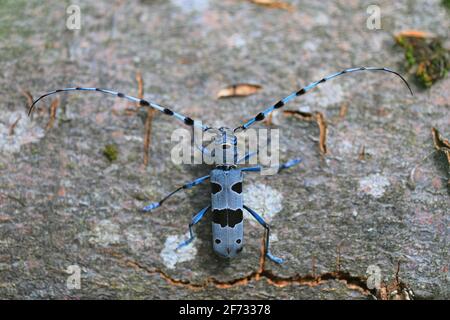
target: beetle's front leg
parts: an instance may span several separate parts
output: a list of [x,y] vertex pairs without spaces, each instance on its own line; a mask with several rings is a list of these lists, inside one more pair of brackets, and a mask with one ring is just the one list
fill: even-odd
[[173,191],[167,195],[161,200],[159,202],[155,202],[148,205],[142,209],[145,213],[152,210],[162,205],[164,201],[165,201],[179,191],[185,189],[189,189],[201,183],[210,178],[210,177],[211,176],[207,175],[185,184]]

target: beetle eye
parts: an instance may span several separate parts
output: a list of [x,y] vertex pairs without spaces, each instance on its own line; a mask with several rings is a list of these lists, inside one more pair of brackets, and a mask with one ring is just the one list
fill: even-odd
[[211,185],[211,190],[213,194],[215,194],[221,191],[222,189],[221,185],[220,185],[216,183],[212,182]]
[[237,182],[239,183],[235,183],[232,187],[232,190],[237,193],[239,194],[242,193],[242,182]]

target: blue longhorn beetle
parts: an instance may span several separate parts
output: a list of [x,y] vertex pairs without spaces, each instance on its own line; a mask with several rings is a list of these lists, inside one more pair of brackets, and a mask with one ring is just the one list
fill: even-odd
[[[74,87],[55,90],[41,96],[33,102],[29,109],[29,116],[38,101],[47,96],[61,92],[74,91],[87,91],[100,92],[129,100],[138,104],[143,107],[149,107],[157,110],[168,116],[174,117],[191,127],[198,127],[204,132],[211,130],[216,130],[215,143],[220,145],[224,150],[232,149],[232,157],[214,168],[209,175],[201,177],[185,184],[170,193],[158,202],[153,203],[143,208],[144,213],[150,211],[160,206],[168,199],[180,190],[189,189],[200,184],[209,179],[211,184],[211,204],[207,206],[194,215],[189,225],[190,238],[180,244],[177,249],[187,245],[194,239],[193,227],[201,220],[210,209],[212,210],[212,230],[214,251],[221,256],[231,258],[236,256],[243,248],[243,209],[247,211],[266,229],[265,242],[265,255],[274,262],[281,264],[284,260],[271,254],[269,245],[270,227],[259,214],[244,204],[242,193],[243,172],[258,172],[262,171],[262,166],[245,167],[239,168],[239,163],[250,158],[253,154],[248,153],[241,159],[237,160],[237,138],[235,133],[244,131],[255,123],[263,120],[269,114],[275,110],[279,109],[295,98],[301,96],[322,83],[344,74],[360,71],[382,71],[394,74],[401,78],[408,88],[411,94],[413,94],[408,82],[398,73],[390,69],[377,67],[359,67],[344,70],[327,76],[302,88],[277,102],[234,130],[224,127],[217,129],[212,128],[163,106],[156,103],[124,94],[116,91],[97,88]],[[295,159],[283,164],[278,167],[279,171],[286,169],[300,163],[302,159]],[[206,149],[202,145],[202,153]]]

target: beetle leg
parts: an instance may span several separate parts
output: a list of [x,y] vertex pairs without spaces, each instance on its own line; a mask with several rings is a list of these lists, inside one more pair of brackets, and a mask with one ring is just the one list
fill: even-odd
[[183,247],[188,245],[188,244],[192,242],[195,237],[194,233],[193,232],[193,226],[199,222],[210,208],[210,206],[208,206],[204,208],[193,217],[189,225],[189,228],[190,238],[184,241],[177,246],[176,250],[178,250]]
[[264,220],[260,215],[250,208],[244,205],[243,207],[258,221],[258,223],[262,225],[266,230],[266,236],[265,243],[266,241],[265,248],[265,255],[272,261],[278,264],[282,264],[284,260],[271,254],[269,247],[270,243],[270,227]]
[[183,185],[175,190],[171,192],[158,202],[155,202],[148,205],[142,209],[145,213],[146,212],[150,211],[162,205],[164,201],[165,201],[173,195],[179,191],[185,189],[189,189],[201,183],[210,178],[210,176],[208,175],[199,178],[193,181],[187,183]]
[[[287,162],[278,166],[278,170],[281,171],[288,168],[292,167],[298,164],[303,160],[299,158],[298,159],[294,159],[290,160]],[[258,165],[259,166],[250,167],[246,167],[241,169],[241,171],[246,172],[260,172],[263,168],[262,166]]]

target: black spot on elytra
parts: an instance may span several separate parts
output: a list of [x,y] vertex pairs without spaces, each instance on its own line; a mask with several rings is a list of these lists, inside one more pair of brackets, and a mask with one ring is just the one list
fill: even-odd
[[220,227],[225,227],[227,224],[227,218],[226,209],[224,210],[213,210],[213,222],[222,226]]
[[222,243],[221,242],[221,240],[219,239],[215,239],[215,243],[218,244]]
[[237,224],[243,221],[243,211],[240,209],[234,210],[236,211],[230,210],[230,212],[228,214],[228,226],[232,228]]
[[241,239],[237,239],[236,242],[238,244],[240,244],[242,242]]
[[238,182],[234,184],[231,189],[235,192],[241,194],[242,192],[242,182]]
[[243,220],[243,211],[240,209],[233,210],[231,209],[225,209],[221,210],[215,209],[217,210],[213,210],[213,222],[219,224],[223,227],[228,226],[232,228]]
[[215,194],[221,191],[222,189],[221,185],[213,182],[211,182],[211,191],[214,195]]

